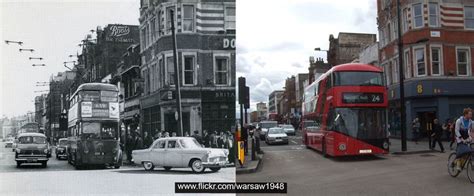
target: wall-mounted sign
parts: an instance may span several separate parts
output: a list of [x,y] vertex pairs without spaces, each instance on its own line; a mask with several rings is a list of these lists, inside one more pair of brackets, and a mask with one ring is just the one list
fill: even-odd
[[223,48],[226,49],[233,49],[237,48],[235,46],[235,38],[224,38],[223,41]]
[[416,87],[417,91],[418,94],[422,94],[423,92],[423,88],[422,84],[418,84]]
[[430,31],[430,36],[433,37],[440,37],[440,31]]
[[81,105],[81,117],[92,117],[92,102],[82,102]]
[[68,121],[72,121],[77,119],[77,112],[78,112],[77,110],[78,104],[75,104],[69,109],[68,114]]
[[136,42],[134,41],[139,38],[137,36],[138,34],[138,27],[134,26],[122,25],[109,25],[105,28],[105,32],[106,36],[105,39],[106,41],[119,42]]
[[109,36],[112,37],[117,37],[127,35],[130,33],[130,28],[128,26],[124,26],[114,25],[110,27],[110,32]]
[[383,103],[384,100],[383,95],[382,93],[343,93],[343,97],[342,99],[343,103],[349,104],[362,103]]

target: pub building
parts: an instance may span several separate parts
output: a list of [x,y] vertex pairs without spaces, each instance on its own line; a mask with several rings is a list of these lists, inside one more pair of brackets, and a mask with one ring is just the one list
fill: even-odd
[[192,0],[183,2],[175,0],[167,1],[152,1],[142,0],[140,11],[140,36],[141,58],[140,72],[144,82],[144,87],[140,102],[140,116],[141,132],[145,131],[154,136],[158,131],[177,132],[177,121],[175,115],[177,109],[174,77],[176,73],[174,67],[170,12],[173,8],[175,15],[177,54],[179,67],[183,128],[183,132],[192,135],[196,129],[200,133],[204,130],[220,132],[225,131],[230,131],[235,118],[235,0]]

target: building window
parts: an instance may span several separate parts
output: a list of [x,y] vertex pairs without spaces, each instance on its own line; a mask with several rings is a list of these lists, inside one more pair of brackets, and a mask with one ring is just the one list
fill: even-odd
[[404,33],[408,31],[409,30],[408,21],[408,10],[405,8],[402,13],[403,13],[403,18],[402,22],[403,20],[403,24],[402,28],[403,26],[402,32]]
[[150,66],[149,72],[148,75],[149,73],[150,83],[150,92],[154,92],[155,90],[155,85],[154,85],[155,83],[154,78],[155,80],[154,76],[155,64],[154,64]]
[[469,50],[467,49],[457,49],[457,75],[460,76],[468,76],[469,74],[469,65]]
[[164,62],[163,58],[160,57],[159,60],[159,71],[157,75],[159,75],[160,79],[160,85],[158,86],[162,87],[163,87],[163,86],[165,83],[165,75],[164,66]]
[[442,64],[441,66],[442,61],[441,48],[437,47],[433,47],[432,49],[431,47],[431,63],[432,75],[441,75],[442,71]]
[[472,29],[474,29],[474,6],[466,6],[464,9],[465,28]]
[[142,28],[140,31],[140,41],[141,51],[144,51],[146,44],[146,35],[145,28]]
[[392,62],[389,62],[387,66],[387,69],[385,70],[388,70],[387,79],[387,83],[388,85],[392,84],[392,79],[393,77],[392,72],[393,74],[392,69]]
[[[166,10],[166,17],[165,15],[166,21],[166,30],[167,34],[170,34],[171,32],[171,10],[174,10],[174,7],[167,7]],[[176,20],[176,12],[173,17],[174,17],[174,20]]]
[[415,59],[416,71],[416,75],[414,76],[425,76],[426,74],[425,56],[425,53],[424,48],[417,48],[419,49],[415,49]]
[[410,78],[411,76],[411,63],[409,57],[409,51],[405,51],[404,53],[404,57],[405,71],[405,76],[406,78]]
[[236,17],[236,11],[235,7],[226,7],[225,10],[225,29],[236,29],[236,20],[235,15]]
[[383,29],[380,29],[379,31],[380,39],[379,37],[380,43],[380,47],[381,49],[384,45],[385,47],[384,40],[385,38]]
[[228,85],[229,72],[228,67],[228,58],[222,57],[216,57],[215,62],[215,73],[214,71],[215,79],[215,84],[218,85]]
[[183,5],[183,18],[182,31],[185,32],[193,32],[194,30],[194,6],[192,5]]
[[175,74],[174,67],[174,61],[173,56],[168,56],[170,57],[166,57],[167,71],[167,78],[168,82],[166,82],[170,85],[174,85],[175,84],[174,81]]
[[438,27],[439,25],[439,10],[438,5],[439,4],[430,2],[429,5],[429,26],[432,27]]
[[151,33],[150,31],[151,35],[151,41],[154,42],[155,40],[156,34],[155,36],[156,32],[156,28],[155,30],[156,26],[156,19],[157,18],[153,17],[150,23],[151,25]]
[[399,80],[398,81],[399,77],[399,68],[398,59],[395,59],[393,62],[393,73],[392,71],[393,75],[393,83],[397,83]]
[[422,4],[414,4],[413,7],[414,24],[414,28],[419,28],[423,26],[423,11]]
[[386,35],[387,33],[386,40],[387,38],[386,43],[386,44],[390,43],[392,40],[392,35],[391,24],[389,23],[387,24],[387,28]]
[[194,85],[195,83],[195,57],[190,55],[185,55],[184,58],[184,64],[183,68],[184,76],[183,81],[184,79],[184,85]]

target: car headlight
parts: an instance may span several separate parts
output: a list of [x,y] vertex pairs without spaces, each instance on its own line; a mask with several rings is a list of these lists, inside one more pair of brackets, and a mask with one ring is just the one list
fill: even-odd
[[50,151],[48,149],[44,149],[44,153],[48,154],[47,153]]
[[388,149],[389,147],[389,143],[386,141],[383,142],[383,147],[384,149]]
[[21,149],[17,148],[16,151],[16,153],[20,153],[21,151]]

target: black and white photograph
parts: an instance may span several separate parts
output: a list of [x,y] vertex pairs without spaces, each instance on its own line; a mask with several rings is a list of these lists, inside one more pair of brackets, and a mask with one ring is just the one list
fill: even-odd
[[235,182],[236,132],[235,104],[236,34],[236,0],[27,0],[2,0],[0,11],[1,40],[0,53],[1,64],[0,73],[0,195],[175,195],[175,182]]

